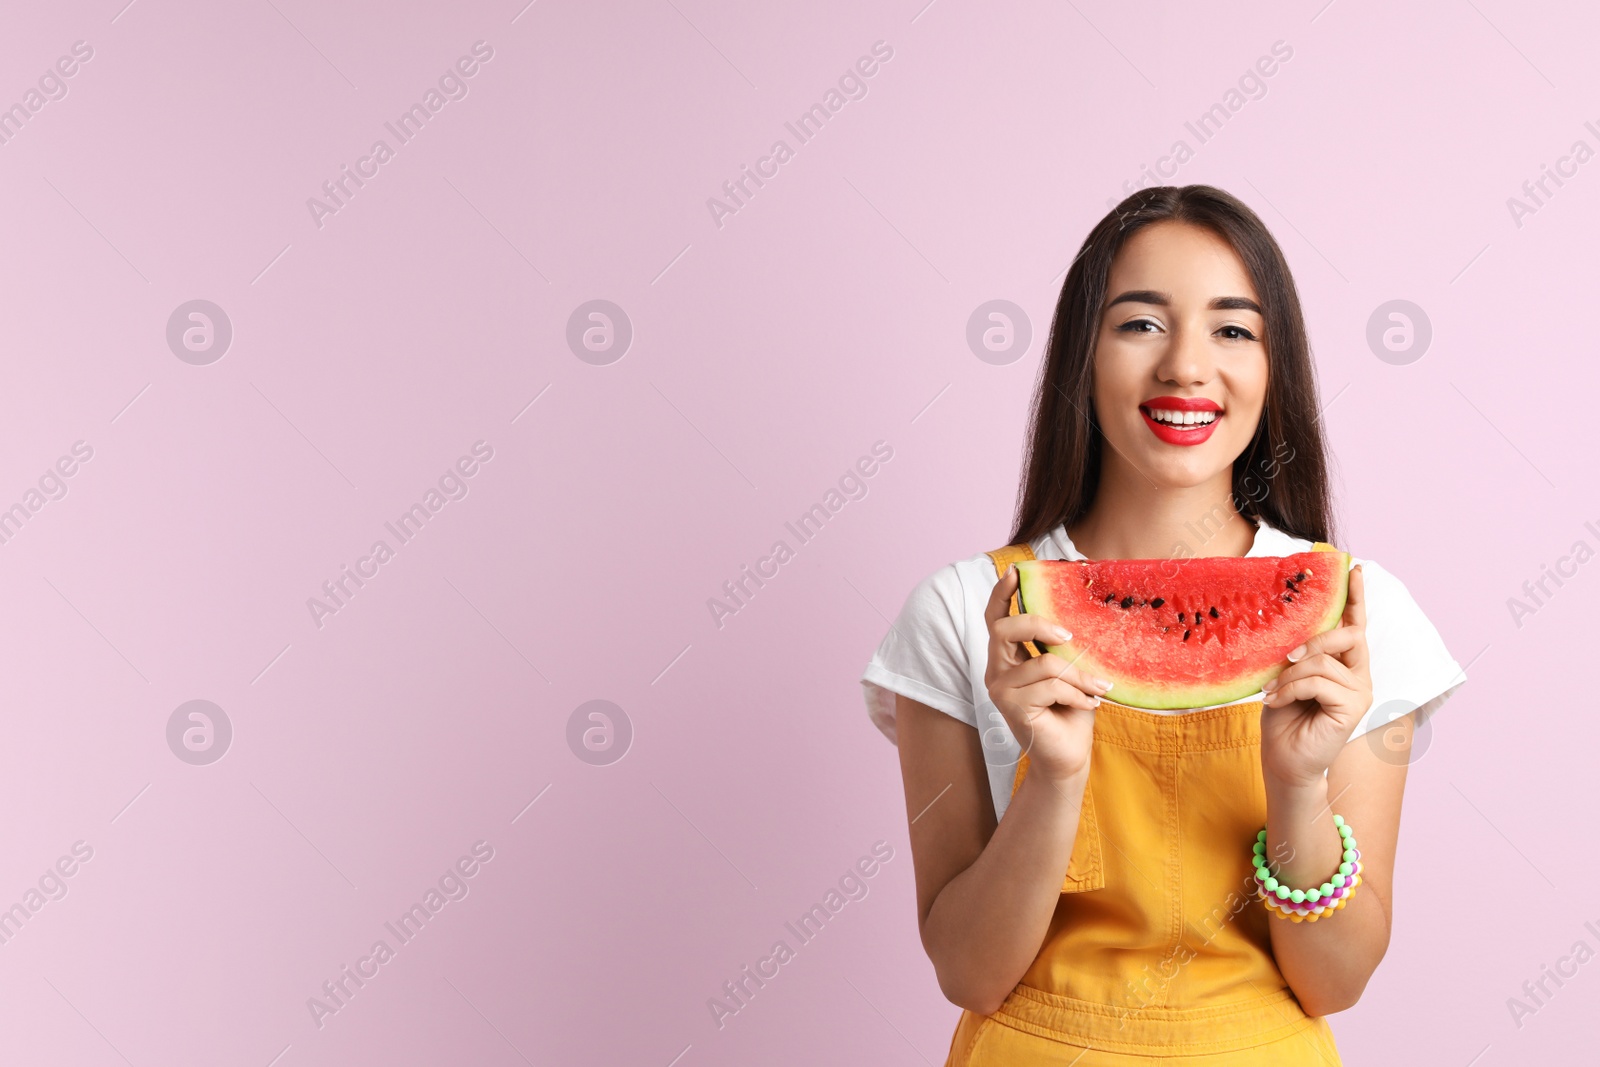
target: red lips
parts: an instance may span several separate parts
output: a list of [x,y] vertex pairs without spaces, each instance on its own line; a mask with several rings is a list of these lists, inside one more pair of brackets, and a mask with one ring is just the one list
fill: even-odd
[[[1192,446],[1204,443],[1212,434],[1224,416],[1222,407],[1209,399],[1197,397],[1190,398],[1163,396],[1150,399],[1140,405],[1141,414],[1153,434],[1164,443],[1180,446]],[[1151,417],[1151,409],[1170,411],[1195,412],[1216,412],[1216,416],[1209,424],[1181,427],[1161,422]]]
[[1224,409],[1214,401],[1201,397],[1186,398],[1167,396],[1162,396],[1149,399],[1141,404],[1141,408],[1154,408],[1166,410],[1191,411],[1213,411],[1220,412]]

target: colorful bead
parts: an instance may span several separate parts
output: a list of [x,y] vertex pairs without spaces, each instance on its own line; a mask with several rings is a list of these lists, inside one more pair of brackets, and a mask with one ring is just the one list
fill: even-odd
[[1341,816],[1334,815],[1334,823],[1340,834],[1342,851],[1338,872],[1320,885],[1305,890],[1293,889],[1282,883],[1270,872],[1271,868],[1265,859],[1266,830],[1260,830],[1252,847],[1252,860],[1258,895],[1270,912],[1295,922],[1314,921],[1344,907],[1362,880],[1360,854],[1353,831]]
[[1313,921],[1345,906],[1348,895],[1335,903],[1326,906],[1306,907],[1297,908],[1283,904],[1269,897],[1266,902],[1269,910],[1282,918],[1288,918],[1294,921]]
[[1330,897],[1323,898],[1321,903],[1311,901],[1309,891],[1307,893],[1307,901],[1296,904],[1292,900],[1286,901],[1279,900],[1276,895],[1258,891],[1258,895],[1273,909],[1288,912],[1296,911],[1303,914],[1320,914],[1337,906],[1334,902],[1348,896],[1355,888],[1354,880],[1349,884],[1336,890]]

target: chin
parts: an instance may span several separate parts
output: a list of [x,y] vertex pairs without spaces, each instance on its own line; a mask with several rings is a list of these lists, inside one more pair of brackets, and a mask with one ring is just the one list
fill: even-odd
[[1204,457],[1196,455],[1176,455],[1169,453],[1145,454],[1139,461],[1143,469],[1158,486],[1165,489],[1186,489],[1201,485],[1217,477],[1219,472],[1231,469],[1232,464],[1219,464],[1214,457]]
[[1217,472],[1209,468],[1200,470],[1182,469],[1167,471],[1158,471],[1155,480],[1163,489],[1187,489],[1202,485],[1214,478]]

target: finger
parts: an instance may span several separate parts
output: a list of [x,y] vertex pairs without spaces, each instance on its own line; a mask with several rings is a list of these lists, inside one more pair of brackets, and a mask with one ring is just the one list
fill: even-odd
[[1010,602],[1012,595],[1017,591],[1019,581],[1014,563],[1006,571],[1000,578],[992,591],[984,612],[987,625],[992,629],[995,623],[1009,615]]
[[1099,705],[1100,698],[1058,678],[1047,678],[1013,690],[1011,694],[1015,703],[1029,709],[1030,718],[1036,712],[1046,711],[1056,706],[1089,710]]
[[1059,680],[1081,691],[1092,694],[1102,694],[1113,686],[1112,680],[1092,675],[1054,653],[1047,653],[1022,663],[1003,676],[1000,684],[1016,687],[1028,685],[1041,680]]
[[1270,693],[1265,694],[1264,703],[1275,708],[1299,701],[1314,702],[1330,712],[1336,712],[1353,703],[1354,691],[1324,676],[1315,675],[1295,679],[1276,688]]
[[1342,625],[1333,629],[1307,639],[1305,643],[1290,651],[1286,657],[1291,663],[1297,663],[1309,657],[1325,653],[1330,654],[1341,655],[1365,643],[1364,631],[1359,627]]
[[1027,641],[1044,642],[1054,645],[1062,645],[1072,637],[1069,630],[1043,616],[1024,613],[1002,618],[993,624],[990,631],[998,639],[1017,644]]
[[1350,576],[1350,588],[1344,618],[1346,628],[1357,632],[1360,638],[1341,654],[1344,662],[1353,669],[1362,672],[1368,671],[1369,648],[1366,638],[1367,620],[1365,580],[1363,567],[1357,563]]
[[1270,693],[1300,678],[1321,677],[1326,678],[1341,686],[1354,690],[1360,687],[1357,678],[1344,663],[1334,656],[1327,654],[1320,654],[1303,660],[1293,665],[1265,684],[1264,691]]
[[1028,653],[1009,632],[1000,634],[996,629],[1010,620],[1010,602],[1019,585],[1019,577],[1013,564],[1003,574],[992,591],[984,612],[986,623],[991,635],[988,673],[991,677],[1028,658]]
[[1345,625],[1365,628],[1367,621],[1363,566],[1358,563],[1350,570],[1347,599],[1343,620]]

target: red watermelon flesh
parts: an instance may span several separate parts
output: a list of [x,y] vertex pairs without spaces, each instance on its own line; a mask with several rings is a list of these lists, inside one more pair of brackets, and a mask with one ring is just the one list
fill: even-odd
[[1019,610],[1059,623],[1073,635],[1064,645],[1035,644],[1087,673],[1114,682],[1105,698],[1132,707],[1156,710],[1189,709],[1229,703],[1254,694],[1288,665],[1285,655],[1310,637],[1338,626],[1347,599],[1349,555],[1320,542],[1313,551],[1288,556],[1084,561],[1036,560],[1019,562]]

